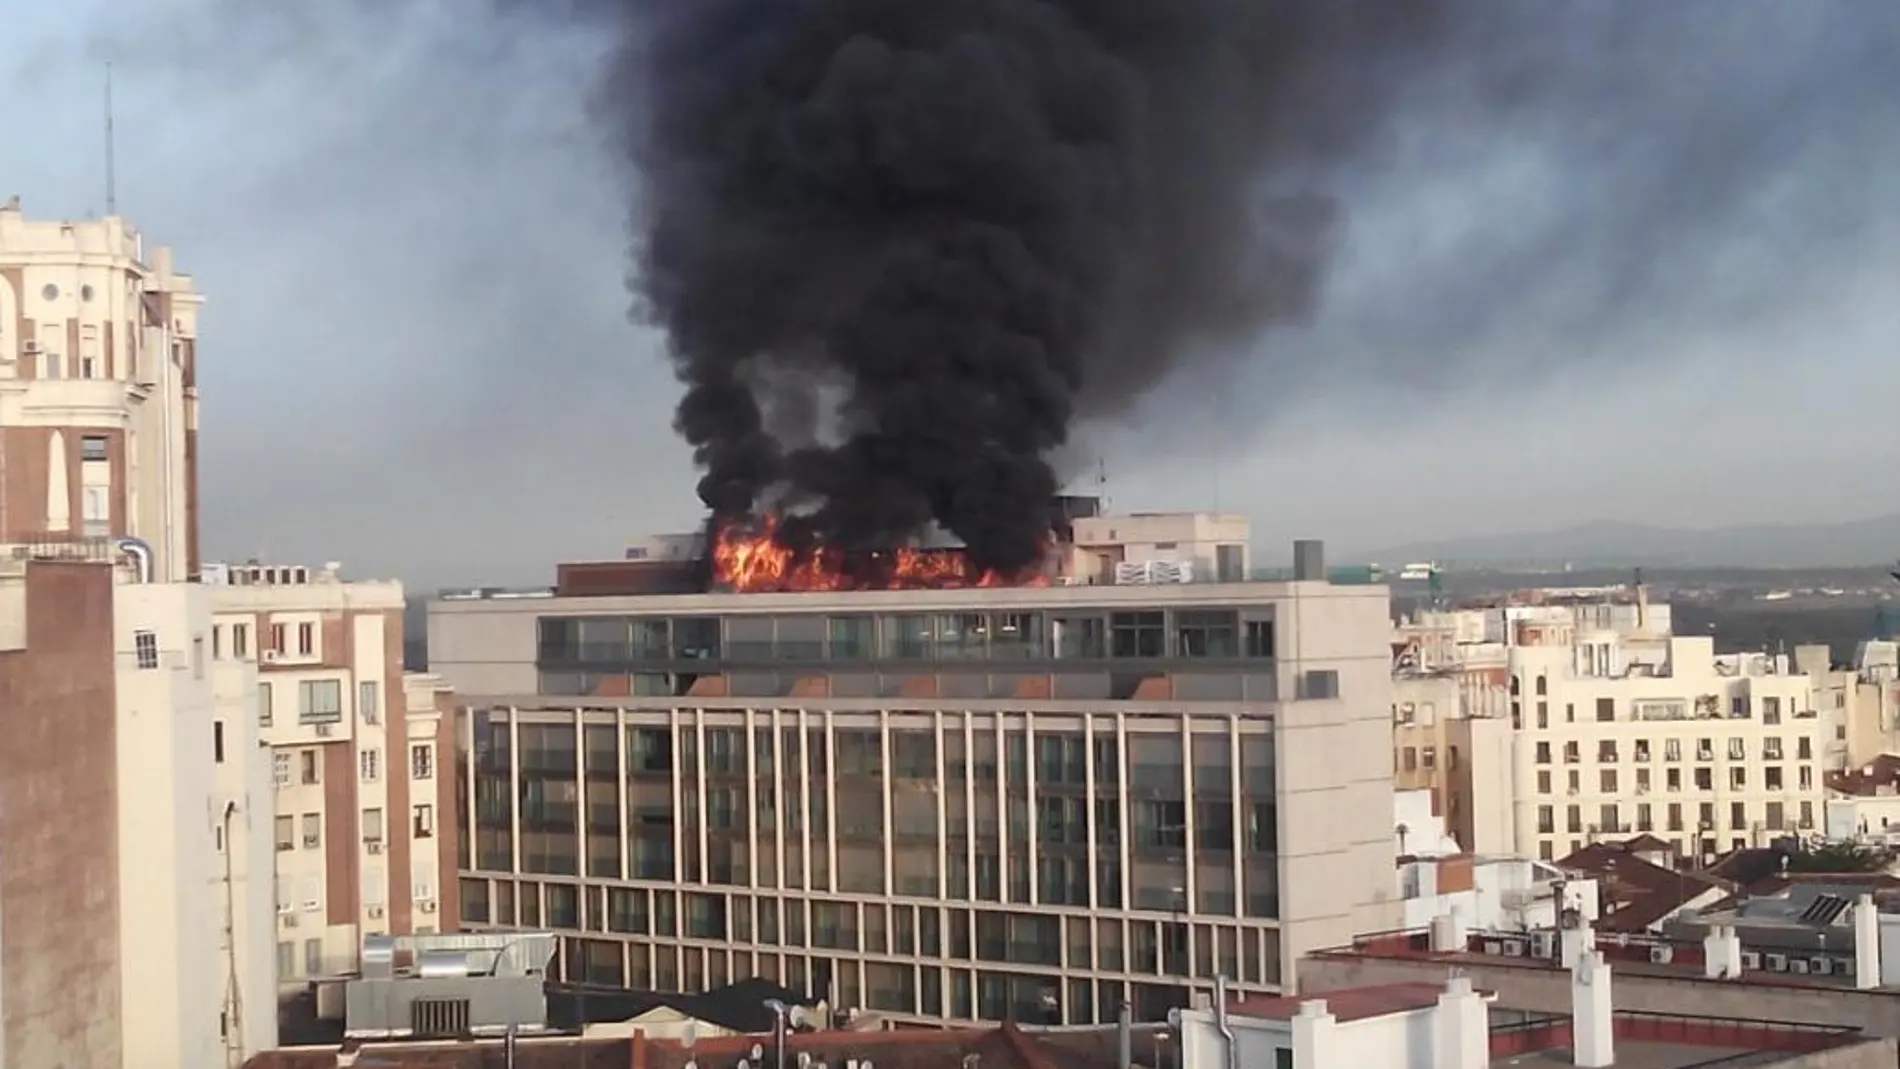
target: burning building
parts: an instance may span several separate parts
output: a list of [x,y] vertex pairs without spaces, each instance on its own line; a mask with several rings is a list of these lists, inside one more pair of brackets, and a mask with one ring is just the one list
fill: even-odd
[[[463,823],[472,847],[462,875],[464,924],[475,931],[538,924],[561,930],[567,979],[664,989],[753,974],[902,1020],[1020,1018],[1029,1008],[1073,1022],[1093,1020],[1130,998],[1141,1016],[1158,1016],[1225,972],[1245,992],[1279,992],[1302,952],[1390,926],[1389,599],[1382,587],[1328,585],[1318,551],[1308,548],[1299,581],[1246,581],[1245,521],[1219,516],[1106,515],[1091,507],[1055,526],[1046,585],[981,585],[982,577],[892,589],[818,584],[779,594],[662,586],[654,575],[689,576],[707,546],[691,538],[644,540],[616,563],[648,577],[645,590],[446,598],[430,606],[430,663],[461,695]],[[1056,948],[1030,972],[1003,952],[1011,945]],[[892,558],[883,579],[943,557]]]

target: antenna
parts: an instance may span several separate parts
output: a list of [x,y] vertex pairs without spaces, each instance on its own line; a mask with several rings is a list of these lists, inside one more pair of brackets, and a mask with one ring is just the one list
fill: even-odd
[[109,60],[105,66],[104,105],[104,128],[106,211],[108,217],[117,215],[115,142],[112,65]]

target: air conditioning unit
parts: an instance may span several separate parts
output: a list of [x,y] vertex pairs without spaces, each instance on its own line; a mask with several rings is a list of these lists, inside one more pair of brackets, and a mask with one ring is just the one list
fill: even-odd
[[1754,951],[1742,951],[1741,956],[1741,965],[1744,970],[1759,970],[1762,966],[1762,956],[1760,952]]
[[1557,939],[1555,933],[1544,931],[1533,932],[1531,939],[1531,952],[1533,957],[1544,960],[1552,959],[1555,955]]
[[1822,975],[1831,975],[1834,971],[1834,959],[1822,956],[1815,956],[1810,961],[1810,973]]
[[1789,963],[1786,954],[1770,953],[1763,956],[1764,967],[1767,971],[1780,972],[1789,972]]
[[38,355],[41,351],[40,343],[36,340],[26,340],[22,342],[22,350],[25,355]]
[[365,845],[367,853],[371,855],[381,855],[384,851],[384,844],[382,840],[378,839],[365,840]]
[[335,729],[333,724],[327,723],[319,723],[314,726],[316,735],[320,737],[333,737]]
[[307,899],[301,904],[304,912],[312,913],[319,912],[321,907],[320,902],[315,899]]
[[1808,974],[1810,971],[1810,960],[1802,958],[1795,958],[1788,961],[1789,971],[1796,974]]
[[287,916],[294,914],[294,904],[287,902],[280,902],[277,907],[277,911],[280,915]]
[[1650,946],[1650,960],[1652,964],[1670,964],[1673,960],[1674,948],[1666,945]]
[[278,662],[283,656],[282,651],[270,649],[261,651],[260,659],[264,664],[273,664]]
[[1528,948],[1523,940],[1512,939],[1505,940],[1503,946],[1505,957],[1524,957]]
[[384,907],[380,905],[371,905],[366,908],[366,915],[371,919],[381,919],[384,915]]
[[418,903],[418,907],[422,913],[434,913],[436,910],[436,903],[432,900],[424,900]]

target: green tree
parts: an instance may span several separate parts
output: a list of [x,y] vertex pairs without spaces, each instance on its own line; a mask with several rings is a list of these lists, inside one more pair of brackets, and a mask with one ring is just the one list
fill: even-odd
[[1883,871],[1892,863],[1892,857],[1888,851],[1882,848],[1853,843],[1831,842],[1796,851],[1787,855],[1787,872],[1794,873],[1829,874],[1844,873],[1871,873]]

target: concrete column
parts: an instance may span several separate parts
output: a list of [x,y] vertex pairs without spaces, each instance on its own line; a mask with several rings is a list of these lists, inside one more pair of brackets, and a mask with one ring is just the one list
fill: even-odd
[[1438,1069],[1485,1069],[1490,1064],[1488,1007],[1483,998],[1475,991],[1469,977],[1452,977],[1439,999],[1434,1018],[1434,1066]]
[[1337,1020],[1329,1011],[1324,999],[1313,999],[1302,1002],[1298,1014],[1290,1021],[1295,1066],[1327,1066],[1339,1064],[1341,1056]]
[[1855,986],[1859,989],[1872,989],[1881,985],[1881,969],[1879,947],[1880,940],[1878,911],[1871,894],[1861,894],[1853,907],[1853,919],[1855,939]]
[[1571,973],[1573,1016],[1573,1064],[1581,1069],[1606,1069],[1614,1064],[1614,1027],[1611,974],[1607,961],[1595,949],[1584,951]]

